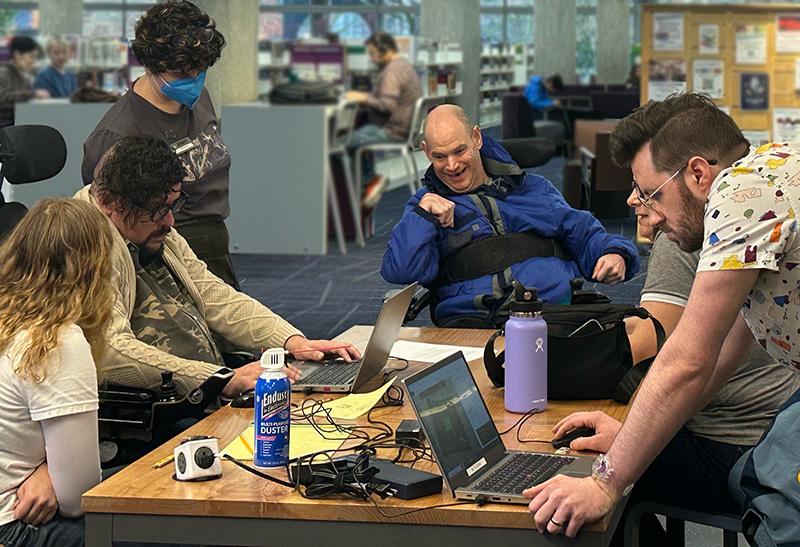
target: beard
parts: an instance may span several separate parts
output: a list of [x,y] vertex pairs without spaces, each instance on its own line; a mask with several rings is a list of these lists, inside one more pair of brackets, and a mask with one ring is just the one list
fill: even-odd
[[674,228],[663,223],[658,227],[667,234],[672,233],[674,240],[682,251],[687,252],[693,252],[702,248],[704,236],[704,226],[705,202],[693,195],[682,181],[678,181],[678,186],[683,206],[683,210],[682,214]]
[[142,265],[148,265],[156,259],[161,257],[163,253],[163,240],[157,248],[152,248],[147,245],[152,239],[160,236],[164,236],[169,233],[171,229],[168,227],[163,227],[152,233],[139,248],[139,260]]

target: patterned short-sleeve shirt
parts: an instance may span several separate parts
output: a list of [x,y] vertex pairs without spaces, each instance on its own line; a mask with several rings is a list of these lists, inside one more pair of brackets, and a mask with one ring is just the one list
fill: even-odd
[[711,271],[731,269],[761,269],[760,273],[742,308],[742,313],[757,339],[774,358],[781,362],[800,368],[800,250],[800,240],[797,236],[798,225],[796,215],[800,210],[800,144],[772,144],[751,149],[749,154],[721,173],[714,182],[706,207],[704,242],[697,271]]

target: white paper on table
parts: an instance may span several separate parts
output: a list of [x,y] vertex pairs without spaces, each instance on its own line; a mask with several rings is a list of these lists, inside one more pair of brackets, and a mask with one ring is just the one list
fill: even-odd
[[468,362],[483,357],[483,348],[470,347],[466,346],[445,345],[403,341],[396,341],[390,353],[391,357],[397,357],[413,361],[434,363],[458,351],[462,351],[465,357]]

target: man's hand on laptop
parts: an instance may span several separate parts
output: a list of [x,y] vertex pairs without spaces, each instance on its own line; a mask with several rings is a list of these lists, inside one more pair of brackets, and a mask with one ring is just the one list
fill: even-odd
[[294,359],[301,360],[312,360],[317,361],[325,359],[326,354],[333,355],[340,357],[348,363],[355,359],[360,359],[361,355],[357,348],[347,343],[334,340],[309,340],[299,335],[296,335],[289,338],[284,345],[284,348],[291,353]]
[[[223,397],[232,399],[238,396],[245,391],[250,389],[254,389],[258,378],[264,370],[261,366],[260,361],[255,361],[235,369],[233,376],[221,393]],[[289,364],[284,365],[284,371],[289,379],[292,383],[300,379],[300,370]]]
[[573,539],[584,524],[597,521],[612,510],[622,497],[608,485],[591,477],[577,478],[564,475],[557,475],[546,482],[523,491],[523,496],[533,499],[528,506],[540,533],[563,534]]

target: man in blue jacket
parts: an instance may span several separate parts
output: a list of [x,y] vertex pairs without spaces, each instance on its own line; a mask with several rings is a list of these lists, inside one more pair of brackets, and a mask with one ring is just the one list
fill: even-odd
[[628,279],[638,271],[638,255],[633,243],[620,236],[610,235],[590,213],[569,208],[558,190],[542,176],[526,174],[511,159],[506,150],[470,123],[463,110],[453,105],[442,105],[431,111],[426,121],[422,147],[432,164],[423,178],[424,187],[407,202],[403,216],[393,230],[381,270],[382,276],[391,283],[405,284],[416,281],[434,291],[437,302],[434,319],[440,326],[493,327],[507,320],[509,303],[513,297],[512,282],[515,278],[528,287],[536,287],[545,302],[566,303],[571,297],[570,279],[580,277],[611,284]]
[[560,75],[556,74],[546,78],[536,75],[531,78],[525,90],[525,95],[533,110],[540,113],[544,110],[552,108],[559,105],[558,100],[554,100],[550,98],[549,93],[556,91],[560,91],[563,87],[563,81]]

